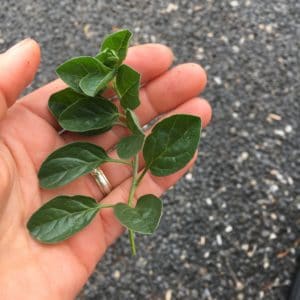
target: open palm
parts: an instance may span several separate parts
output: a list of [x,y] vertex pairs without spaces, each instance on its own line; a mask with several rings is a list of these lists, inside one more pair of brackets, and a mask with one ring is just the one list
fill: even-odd
[[[104,210],[92,222],[89,226],[68,240],[54,245],[43,245],[32,239],[26,228],[26,223],[33,212],[49,199],[62,194],[71,195],[78,194],[87,195],[99,200],[104,198],[91,177],[85,176],[62,188],[51,190],[44,190],[39,187],[37,171],[45,157],[58,147],[75,140],[84,140],[95,143],[106,149],[111,149],[126,131],[119,127],[98,137],[79,137],[70,133],[58,134],[60,128],[47,109],[47,102],[52,93],[63,88],[64,84],[58,80],[43,87],[15,102],[18,95],[34,77],[40,58],[39,46],[32,40],[28,39],[0,56],[0,299],[72,299],[79,292],[108,246],[122,233],[122,228],[114,217],[111,209]],[[134,47],[129,50],[126,63],[142,74],[143,87],[140,92],[141,105],[136,111],[143,125],[161,113],[189,113],[200,116],[205,127],[209,121],[211,116],[210,107],[206,101],[195,97],[203,90],[206,83],[205,72],[196,64],[184,64],[169,70],[173,57],[171,52],[167,47],[153,44]],[[105,203],[126,202],[131,180],[130,169],[125,166],[106,164],[102,168],[112,185],[114,190],[101,201]],[[138,189],[137,195],[149,193],[159,195],[175,183],[190,166],[192,162],[182,170],[171,176],[159,178],[147,174]],[[143,168],[142,160],[139,169]]]

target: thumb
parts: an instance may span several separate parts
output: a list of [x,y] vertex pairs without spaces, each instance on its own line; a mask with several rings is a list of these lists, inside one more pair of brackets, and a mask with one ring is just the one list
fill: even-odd
[[32,81],[36,73],[40,60],[40,49],[38,43],[29,38],[18,43],[8,50],[0,55],[0,120],[1,120],[10,106],[13,105],[19,95]]

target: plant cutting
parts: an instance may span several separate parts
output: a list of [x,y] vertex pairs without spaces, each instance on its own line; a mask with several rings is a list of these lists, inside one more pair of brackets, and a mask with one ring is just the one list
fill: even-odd
[[[33,214],[27,223],[27,227],[33,237],[40,242],[50,244],[59,242],[67,239],[88,225],[101,209],[113,209],[114,214],[121,224],[128,229],[132,254],[136,255],[135,240],[135,234],[153,234],[158,226],[161,218],[163,207],[162,200],[151,194],[142,195],[134,204],[136,190],[146,173],[150,172],[153,176],[165,176],[175,173],[186,165],[193,157],[199,143],[201,128],[201,119],[195,116],[182,114],[170,116],[158,122],[152,129],[150,134],[146,134],[140,124],[137,116],[134,111],[140,104],[139,92],[140,86],[140,74],[130,67],[123,63],[132,35],[129,30],[121,30],[105,37],[99,52],[96,56],[84,56],[72,58],[59,66],[56,71],[58,76],[67,84],[67,88],[52,95],[49,100],[48,105],[51,112],[63,130],[77,133],[81,135],[98,135],[110,130],[115,126],[127,127],[128,135],[120,139],[116,146],[117,158],[113,158],[100,146],[86,142],[74,142],[58,149],[48,156],[42,164],[38,173],[40,186],[45,189],[53,189],[67,184],[81,176],[89,176],[89,174],[98,174],[99,168],[104,163],[117,163],[132,166],[132,181],[127,203],[118,203],[114,205],[103,204],[95,199],[82,195],[62,195],[50,200]],[[138,173],[139,159],[139,153],[142,153],[145,163],[144,169]],[[104,96],[113,91],[116,97],[108,98]]]

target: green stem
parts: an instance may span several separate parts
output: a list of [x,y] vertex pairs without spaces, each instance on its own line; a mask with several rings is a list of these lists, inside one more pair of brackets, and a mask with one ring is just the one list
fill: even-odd
[[97,206],[101,209],[102,208],[112,208],[116,205],[108,204],[100,204]]
[[143,171],[137,179],[136,184],[138,186],[145,175],[147,173],[148,169],[149,168],[144,168],[144,170]]
[[[132,161],[133,173],[132,182],[129,194],[128,203],[129,206],[132,207],[134,198],[134,196],[137,186],[138,165],[138,156],[137,154],[134,158],[133,163]],[[136,250],[134,237],[134,233],[133,231],[129,229],[129,238],[132,254],[134,257],[136,254]]]
[[134,257],[136,254],[136,250],[134,236],[134,232],[131,230],[129,230],[129,238],[132,254]]
[[129,165],[131,165],[131,162],[129,161],[124,160],[120,159],[116,159],[110,158],[109,162],[119,163]]

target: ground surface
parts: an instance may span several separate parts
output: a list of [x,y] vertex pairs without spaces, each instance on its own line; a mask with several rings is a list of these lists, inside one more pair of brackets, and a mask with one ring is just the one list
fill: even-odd
[[300,2],[296,0],[219,0],[148,1],[135,0],[121,1],[83,1],[61,0],[35,1],[31,0],[13,1],[1,0],[0,50],[29,35],[40,42],[43,52],[43,58],[40,70],[33,87],[39,86],[55,78],[54,72],[55,66],[71,56],[86,54],[94,54],[102,37],[114,27],[129,27],[135,34],[135,43],[162,42],[173,48],[177,58],[176,63],[191,61],[201,63],[208,72],[209,84],[204,96],[211,101],[214,111],[214,117],[211,126],[204,131],[199,159],[196,167],[176,187],[165,196],[165,214],[159,230],[154,237],[138,238],[138,256],[134,260],[130,255],[126,237],[121,238],[117,244],[111,248],[77,299],[247,299],[285,299],[295,269],[300,240],[300,187],[300,136],[299,132],[300,102]]

